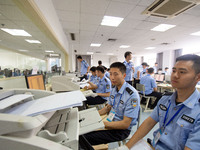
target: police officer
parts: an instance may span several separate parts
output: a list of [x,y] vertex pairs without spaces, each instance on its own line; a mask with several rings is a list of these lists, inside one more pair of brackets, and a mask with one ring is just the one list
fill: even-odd
[[152,104],[150,103],[152,103],[150,100],[149,107],[152,109],[156,106],[158,101],[159,101],[162,96],[162,93],[158,92],[157,91],[157,85],[155,79],[151,76],[154,72],[154,69],[153,68],[149,68],[148,70],[147,68],[147,75],[142,77],[140,80],[140,84],[143,84],[145,87],[145,95],[148,96],[155,96],[156,98],[155,102]]
[[84,102],[89,105],[101,104],[107,101],[109,96],[110,96],[111,86],[111,82],[106,76],[105,78],[104,72],[104,68],[100,66],[99,65],[96,69],[97,77],[99,77],[99,82],[96,84],[95,84],[91,82],[87,82],[90,84],[90,88],[88,89],[96,90],[96,93],[93,94],[93,96],[86,97],[87,100]]
[[90,68],[88,64],[85,60],[82,59],[82,56],[78,56],[77,58],[80,63],[81,61],[81,71],[80,69],[81,76],[80,80],[83,80],[85,78],[87,81],[88,77],[88,73]]
[[158,65],[157,61],[153,67],[154,71],[154,73],[156,73],[158,72]]
[[125,81],[129,83],[131,85],[132,85],[132,81],[134,69],[134,65],[133,64],[130,60],[132,59],[132,52],[128,51],[126,53],[125,51],[124,58],[125,56],[125,61],[123,63],[126,67],[126,74]]
[[195,87],[198,81],[200,81],[200,56],[189,54],[178,57],[176,60],[176,63],[172,70],[171,79],[172,87],[176,88],[176,92],[171,95],[163,96],[158,103],[157,106],[152,113],[142,124],[137,131],[126,145],[118,149],[125,150],[131,148],[135,143],[141,139],[159,122],[159,128],[154,133],[154,138],[152,142],[153,147],[157,150],[157,149],[162,150],[170,149],[177,150],[196,150],[200,148],[200,140],[199,136],[200,132],[200,94]]
[[140,101],[138,93],[131,85],[127,83],[124,79],[126,75],[126,68],[124,64],[119,62],[117,62],[110,65],[110,77],[112,84],[116,86],[114,87],[113,87],[109,98],[108,105],[103,108],[104,109],[99,110],[100,115],[105,115],[103,114],[109,113],[107,120],[109,120],[104,122],[105,128],[109,130],[107,130],[95,131],[84,135],[85,137],[91,145],[96,145],[100,144],[113,142],[122,140],[126,138],[127,138],[130,133],[132,126],[136,124],[138,117],[139,107]]
[[139,67],[138,65],[135,69],[134,76],[134,86],[136,89],[136,84],[140,82],[140,79],[143,75],[144,73],[145,75],[148,64],[145,62],[143,62]]

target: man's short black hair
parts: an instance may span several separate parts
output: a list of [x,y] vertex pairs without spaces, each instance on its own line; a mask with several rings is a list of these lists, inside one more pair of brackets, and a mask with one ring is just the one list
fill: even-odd
[[200,56],[193,54],[185,54],[187,55],[183,55],[177,58],[176,57],[176,62],[181,61],[192,61],[193,63],[193,67],[195,71],[196,74],[200,73]]
[[95,72],[96,71],[96,67],[94,66],[90,68],[90,71]]
[[102,65],[102,61],[100,59],[98,62],[99,65]]
[[79,55],[78,57],[77,55],[77,59],[82,59],[82,56]]
[[154,64],[159,64],[157,62]]
[[154,72],[154,68],[150,67],[152,68],[148,68],[148,73],[151,74]]
[[123,63],[119,62],[115,62],[110,65],[110,69],[113,68],[118,68],[122,74],[126,73],[126,67]]
[[101,66],[100,66],[96,67],[97,72],[98,71],[101,71],[103,74],[105,72],[104,68]]
[[167,67],[165,67],[165,69],[170,69]]
[[145,62],[144,62],[140,65],[144,66],[148,66],[149,65]]
[[132,52],[128,51],[127,52],[126,51],[124,55],[125,59],[128,55],[132,54]]

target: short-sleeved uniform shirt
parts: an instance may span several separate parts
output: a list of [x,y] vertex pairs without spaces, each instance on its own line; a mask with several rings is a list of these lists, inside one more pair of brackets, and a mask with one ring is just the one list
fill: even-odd
[[[111,91],[111,82],[106,76],[105,78],[105,74],[104,76],[101,80],[100,78],[99,81],[97,85],[98,88],[96,89],[96,93],[107,93]],[[103,97],[101,96],[103,99],[107,100],[110,98],[108,97]]]
[[132,67],[134,67],[133,63],[131,62],[124,61],[123,63],[126,67],[126,74],[125,81],[132,81],[133,71]]
[[[182,103],[176,105],[175,101],[177,96],[177,92],[173,93],[173,95],[169,96],[163,96],[159,101],[156,107],[150,116],[153,119],[157,122],[159,122],[159,127],[161,128],[163,124],[165,116],[167,109],[169,109],[168,114],[166,119],[166,123],[170,120],[175,113],[183,106],[183,107],[176,117],[174,118],[164,130],[158,142],[154,145],[155,149],[155,150],[159,149],[160,150],[183,150],[185,146],[193,150],[197,150],[200,149],[200,137],[199,139],[200,131],[200,94],[197,89],[196,89],[191,96]],[[159,129],[154,132],[154,138],[158,131],[160,130]]]
[[142,65],[135,67],[134,78],[137,78],[137,73],[139,69],[142,69]]
[[81,74],[81,75],[85,75],[87,72],[87,68],[89,67],[88,63],[84,60],[82,60],[81,63],[81,72],[80,70]]
[[125,116],[133,119],[128,129],[131,130],[132,126],[136,124],[138,119],[138,115],[140,107],[140,100],[138,92],[132,86],[126,82],[124,82],[124,83],[119,91],[118,91],[116,87],[113,87],[109,98],[108,104],[113,106],[113,108],[115,112],[116,113],[114,118],[113,121],[119,121],[123,120],[124,115]]
[[90,79],[90,83],[91,81],[92,83],[97,85],[98,82],[97,77],[98,76],[95,76],[91,75]]
[[[156,88],[157,87],[155,79],[149,74],[147,74],[147,75],[142,77],[140,80],[140,84],[143,84],[145,87],[145,94],[147,95],[152,93],[153,92],[153,88]],[[142,91],[141,93],[143,93]]]

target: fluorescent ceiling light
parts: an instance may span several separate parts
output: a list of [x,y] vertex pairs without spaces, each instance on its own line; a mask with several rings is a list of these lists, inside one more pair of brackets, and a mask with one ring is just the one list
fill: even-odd
[[17,29],[10,29],[6,28],[2,28],[0,29],[14,36],[31,36],[29,33],[23,30]]
[[161,24],[157,26],[150,30],[154,31],[158,31],[163,32],[168,30],[176,26],[176,25],[162,24]]
[[189,34],[191,35],[200,36],[200,31],[197,32],[193,33]]
[[25,39],[27,42],[32,43],[39,43],[40,45],[41,42],[37,40],[31,40]]
[[95,53],[92,52],[87,52],[87,54],[91,55]]
[[121,45],[120,48],[129,48],[131,46],[127,45]]
[[28,50],[19,49],[19,51],[23,52],[27,52]]
[[61,56],[58,54],[50,54],[50,56]]
[[91,43],[91,45],[89,46],[94,47],[100,47],[101,45],[102,44],[95,43]]
[[54,51],[50,50],[45,50],[45,52],[50,53],[54,53]]
[[154,49],[157,47],[148,47],[144,49],[150,49],[148,50]]
[[115,55],[112,53],[107,53],[107,55]]
[[108,26],[112,26],[116,27],[122,22],[124,18],[109,16],[104,16],[102,21],[101,24],[102,25]]

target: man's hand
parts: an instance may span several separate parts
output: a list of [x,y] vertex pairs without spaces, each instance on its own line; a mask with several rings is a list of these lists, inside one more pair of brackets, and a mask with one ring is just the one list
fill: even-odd
[[97,93],[93,93],[92,92],[91,97],[95,97],[98,96]]
[[113,149],[114,150],[129,150],[129,149],[126,145],[122,145],[124,146],[121,146],[117,148]]
[[83,88],[87,90],[89,88],[86,86]]

